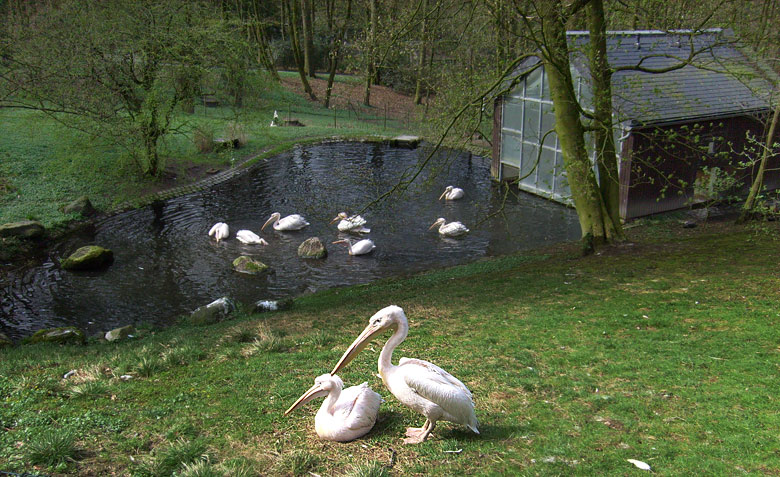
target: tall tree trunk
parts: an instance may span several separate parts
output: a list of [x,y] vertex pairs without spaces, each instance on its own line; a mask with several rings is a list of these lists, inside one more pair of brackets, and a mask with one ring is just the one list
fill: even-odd
[[249,15],[252,26],[253,36],[254,41],[257,46],[257,60],[260,65],[267,70],[276,81],[281,81],[273,59],[273,55],[271,51],[269,42],[259,15],[258,6],[259,0],[255,0],[251,2],[252,11]]
[[590,0],[588,7],[588,26],[590,33],[589,52],[589,59],[592,82],[594,112],[596,161],[600,191],[607,214],[615,229],[616,238],[623,238],[619,205],[619,172],[613,130],[612,114],[613,108],[611,86],[611,69],[607,60],[606,41],[606,24],[604,16],[603,0]]
[[351,15],[351,0],[347,0],[347,6],[346,15],[334,38],[329,55],[330,59],[329,66],[329,72],[326,90],[326,97],[323,105],[328,109],[330,102],[331,94],[337,68],[340,51],[349,22]]
[[297,0],[289,0],[287,11],[289,30],[289,35],[294,58],[304,90],[308,94],[311,99],[316,101],[316,97],[308,81],[304,68],[300,42],[300,38],[298,30],[298,26],[300,19],[300,11]]
[[780,103],[778,103],[775,108],[774,112],[767,135],[759,167],[750,189],[749,193],[737,223],[742,223],[748,220],[753,211],[757,197],[763,187],[763,181],[765,172],[766,164],[771,153],[776,129],[778,124],[778,118],[780,118]]
[[313,53],[313,11],[312,0],[301,0],[302,10],[303,40],[303,45],[304,67],[306,74],[312,78],[316,78],[315,73]]
[[363,104],[370,107],[370,90],[372,81],[376,75],[375,66],[375,48],[376,44],[375,37],[377,26],[377,0],[369,0],[369,8],[370,22],[368,32],[368,53],[366,57],[365,86]]
[[422,103],[422,79],[426,56],[427,32],[426,33],[427,21],[427,14],[428,0],[422,0],[423,3],[422,8],[422,17],[420,35],[420,46],[418,52],[418,62],[416,74],[416,83],[414,100],[414,104],[418,105]]
[[545,5],[541,10],[541,20],[546,39],[542,54],[554,108],[556,124],[555,128],[561,148],[569,184],[581,227],[584,254],[591,253],[598,247],[613,240],[615,236],[615,228],[606,212],[594,171],[586,151],[584,136],[585,131],[581,120],[571,74],[565,26],[560,0],[555,0]]

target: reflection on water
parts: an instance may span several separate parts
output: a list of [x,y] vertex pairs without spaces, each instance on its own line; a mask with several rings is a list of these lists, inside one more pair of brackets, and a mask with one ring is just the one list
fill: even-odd
[[[333,143],[301,147],[263,162],[244,175],[200,192],[162,202],[102,220],[89,237],[73,237],[59,247],[48,261],[38,267],[9,277],[10,285],[0,289],[2,332],[17,338],[44,327],[77,325],[90,334],[128,323],[170,324],[176,317],[226,294],[248,304],[260,299],[282,297],[474,261],[481,257],[505,254],[579,237],[579,227],[574,210],[524,193],[502,204],[501,188],[490,179],[488,159],[456,151],[442,151],[411,185],[362,212],[377,248],[370,255],[351,257],[344,246],[330,244],[342,236],[330,221],[340,211],[357,212],[416,171],[417,163],[428,155],[424,148],[413,150],[363,143]],[[65,273],[56,265],[59,259],[89,242],[113,249],[115,263],[105,271]],[[259,231],[272,212],[303,214],[312,225],[298,232]],[[250,255],[271,266],[274,272],[261,278],[234,273],[230,263],[240,255]],[[472,232],[458,239],[442,238],[429,227],[439,217],[462,221]],[[296,255],[299,243],[315,235],[325,243],[330,255],[324,260],[303,260]],[[250,229],[268,240],[269,246],[245,245],[233,238],[239,229]],[[206,232],[219,220],[229,224],[232,237],[217,244]],[[465,198],[448,202],[436,200],[449,183],[465,189]]]

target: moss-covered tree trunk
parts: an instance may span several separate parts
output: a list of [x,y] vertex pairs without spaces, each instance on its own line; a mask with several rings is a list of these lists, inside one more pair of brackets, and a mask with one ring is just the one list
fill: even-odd
[[369,0],[369,22],[367,48],[364,53],[366,57],[365,86],[363,104],[370,107],[370,92],[372,81],[376,75],[375,66],[375,50],[376,42],[375,35],[377,27],[377,5],[376,0]]
[[290,0],[287,4],[288,10],[287,12],[291,47],[301,81],[305,91],[311,99],[316,101],[316,97],[308,81],[304,67],[304,63],[302,55],[300,37],[298,29],[298,25],[301,20],[301,15],[299,5],[297,0]]
[[307,75],[312,78],[316,77],[313,57],[314,53],[313,40],[314,33],[313,24],[313,9],[312,0],[301,0],[302,8],[303,42],[304,68]]
[[422,103],[422,78],[426,60],[427,32],[426,33],[427,21],[427,10],[428,4],[427,0],[422,0],[422,18],[420,30],[420,40],[418,52],[418,61],[416,73],[416,82],[414,100],[414,104],[418,105]]
[[329,73],[327,81],[326,94],[324,105],[327,109],[329,107],[332,90],[339,59],[340,51],[349,22],[351,15],[351,0],[347,0],[346,13],[345,17],[338,30],[331,45],[330,54]]
[[749,219],[753,212],[756,200],[763,187],[763,183],[767,161],[773,148],[773,142],[780,115],[780,102],[775,108],[774,112],[767,135],[760,163],[759,168],[753,181],[747,198],[737,223],[743,223]]

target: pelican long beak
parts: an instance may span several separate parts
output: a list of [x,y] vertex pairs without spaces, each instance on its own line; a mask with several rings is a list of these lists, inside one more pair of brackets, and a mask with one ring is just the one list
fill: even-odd
[[276,218],[273,214],[265,223],[261,228],[261,231],[263,231],[265,227],[274,222]]
[[429,228],[430,231],[432,229],[436,226],[440,224],[440,223],[438,220],[432,224]]
[[334,375],[347,365],[350,362],[364,349],[365,349],[373,338],[385,330],[385,328],[374,324],[369,324],[348,348],[330,374]]
[[445,196],[448,192],[446,189],[441,195],[438,200],[440,200],[445,197]]
[[297,399],[295,403],[288,408],[284,413],[284,416],[289,415],[288,414],[304,404],[318,397],[326,395],[328,393],[321,386],[320,384],[315,384],[310,388],[301,396]]
[[337,221],[341,219],[341,218],[342,217],[338,216],[336,217],[329,222],[329,224],[332,224]]

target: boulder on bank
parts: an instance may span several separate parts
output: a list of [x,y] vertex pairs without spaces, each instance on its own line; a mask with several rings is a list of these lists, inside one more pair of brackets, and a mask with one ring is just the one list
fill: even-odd
[[269,266],[251,257],[242,255],[235,259],[232,263],[234,270],[241,273],[256,275],[263,273],[269,270]]
[[96,209],[92,205],[88,197],[86,196],[82,196],[64,207],[62,208],[63,213],[70,214],[72,213],[79,214],[84,217],[90,216],[96,213]]
[[86,340],[85,334],[77,328],[73,327],[62,327],[58,328],[44,329],[38,331],[24,341],[31,343],[39,343],[43,342],[52,343],[67,343],[84,344]]
[[104,337],[107,341],[111,342],[126,339],[131,337],[136,331],[134,325],[127,325],[127,326],[116,328],[107,332]]
[[190,324],[198,326],[213,324],[223,320],[236,310],[236,305],[234,301],[227,297],[222,297],[205,306],[202,306],[193,311],[188,320]]
[[312,237],[305,240],[298,248],[298,256],[304,258],[314,258],[321,259],[327,257],[327,251],[324,245],[318,237]]
[[41,237],[45,234],[45,229],[41,223],[37,221],[27,220],[0,225],[0,237],[17,237],[25,239],[32,239]]
[[13,346],[13,342],[8,336],[1,332],[0,333],[0,348],[2,348],[8,346]]
[[90,270],[99,269],[109,265],[113,262],[113,253],[111,250],[95,245],[80,247],[71,255],[67,258],[61,261],[61,267],[66,270]]
[[279,300],[260,300],[254,303],[252,310],[252,313],[259,313],[275,311],[280,311],[290,309],[293,305],[293,300],[290,298]]

